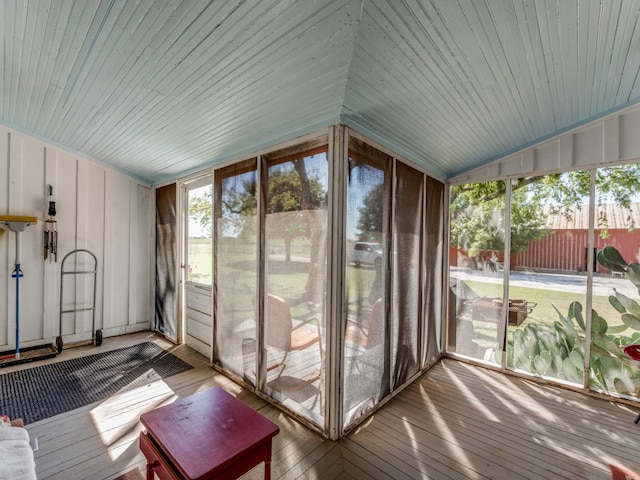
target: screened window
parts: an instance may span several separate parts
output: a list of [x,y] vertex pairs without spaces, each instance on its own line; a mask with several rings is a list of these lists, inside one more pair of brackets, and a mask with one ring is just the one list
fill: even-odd
[[[640,219],[640,168],[636,164],[588,170],[582,170],[501,181],[451,187],[451,236],[449,324],[449,351],[457,353],[551,380],[578,385],[598,391],[637,399],[640,392],[640,370],[634,345],[640,343],[640,239],[635,229]],[[504,288],[503,280],[509,283],[506,302],[497,297],[494,324],[505,325],[497,330],[496,351],[493,346],[493,330],[490,344],[482,344],[479,332],[486,322],[487,299],[500,294],[490,288]],[[506,257],[497,256],[491,264],[482,253],[488,246],[500,251],[502,242]],[[499,226],[508,219],[509,239],[500,232],[506,228]],[[480,277],[494,285],[487,287],[478,282]],[[488,216],[486,208],[489,204],[494,206]],[[505,352],[502,363],[496,354]]]
[[[444,184],[349,134],[346,165],[331,164],[329,134],[214,171],[213,195],[215,248],[213,297],[215,314],[213,352],[215,364],[330,435],[341,434],[375,409],[390,393],[406,385],[421,369],[440,355],[441,292]],[[335,372],[327,369],[335,368],[343,374],[334,385]],[[333,180],[343,188],[337,189],[330,184]]]
[[325,347],[326,281],[329,176],[328,171],[328,147],[326,137],[265,155],[262,172],[264,224],[264,325],[266,382],[265,391],[295,411],[321,425],[324,417],[324,371],[323,367]]
[[635,344],[640,343],[640,247],[640,233],[637,229],[640,224],[640,164],[623,165],[595,170],[594,225],[593,267],[594,271],[592,302],[589,386],[597,391],[638,399],[640,395],[640,363]]
[[215,178],[215,225],[216,247],[215,269],[216,275],[214,302],[216,314],[216,324],[214,358],[215,362],[252,385],[256,385],[256,353],[257,349],[256,322],[254,307],[257,289],[258,252],[257,223],[257,163],[254,159],[216,171]]
[[424,194],[424,174],[398,161],[396,167],[396,183],[394,217],[393,254],[393,330],[393,343],[392,354],[393,384],[394,390],[419,370],[419,333],[421,313],[421,284],[423,208],[423,202],[418,200],[422,199]]
[[506,181],[497,181],[484,184],[470,184],[452,187],[450,193],[450,237],[451,241],[449,253],[450,276],[449,286],[448,349],[453,352],[490,363],[501,363],[502,322],[504,287],[505,211]]
[[[426,176],[416,169],[355,138],[350,138],[346,190],[346,236],[344,245],[348,253],[344,279],[346,303],[344,310],[345,319],[343,399],[344,427],[355,423],[373,409],[387,396],[407,383],[427,363],[438,357],[441,351],[440,331],[442,254],[436,250],[442,246],[442,213],[444,186],[435,180],[429,183],[431,191],[427,194]],[[428,245],[434,249],[428,253],[424,248]],[[427,293],[425,288],[428,284],[432,289]],[[439,210],[426,213],[431,207]]]
[[346,233],[345,249],[351,253],[345,273],[346,295],[345,315],[346,325],[344,348],[344,398],[345,424],[349,423],[373,407],[391,391],[391,345],[389,307],[389,291],[391,195],[391,174],[392,158],[385,154],[352,137],[349,142],[348,174],[347,178]]
[[[513,180],[511,186],[511,264],[509,274],[509,288],[507,350],[507,368],[523,371],[549,378],[579,384],[583,384],[585,327],[583,316],[587,290],[587,267],[585,253],[588,246],[589,172],[579,171],[564,174]],[[573,358],[574,363],[563,360]]]

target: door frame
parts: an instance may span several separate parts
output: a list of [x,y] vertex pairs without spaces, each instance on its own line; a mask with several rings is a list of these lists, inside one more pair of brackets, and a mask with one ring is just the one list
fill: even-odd
[[[211,219],[213,222],[213,173],[210,168],[195,175],[184,178],[180,180],[179,185],[180,191],[178,204],[179,220],[179,261],[180,270],[179,277],[180,284],[179,293],[178,333],[179,339],[178,344],[187,343],[187,314],[188,310],[187,297],[187,290],[188,284],[192,283],[195,288],[199,290],[204,284],[189,281],[189,258],[188,254],[189,242],[189,209],[188,195],[190,191],[207,185],[211,185],[212,191],[212,200]],[[211,336],[208,340],[210,346],[206,356],[211,360],[212,356],[213,332]],[[211,285],[212,296],[211,305],[211,311],[213,311],[213,286]],[[213,256],[212,254],[211,265],[212,273],[213,271]],[[213,250],[213,236],[211,239]]]

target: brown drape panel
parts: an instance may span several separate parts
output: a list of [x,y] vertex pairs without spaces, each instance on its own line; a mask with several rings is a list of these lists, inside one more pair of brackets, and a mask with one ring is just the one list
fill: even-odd
[[176,277],[177,255],[177,249],[176,245],[177,237],[176,204],[177,200],[176,193],[176,183],[156,189],[156,282],[154,330],[164,334],[171,339],[177,339],[177,319],[176,298],[177,292],[176,287],[178,283]]
[[394,326],[397,330],[394,365],[393,389],[400,386],[419,369],[418,348],[420,314],[421,308],[421,289],[420,276],[423,211],[423,196],[424,174],[398,161],[396,171],[395,235],[394,254],[394,294],[393,298]]
[[427,176],[426,192],[427,196],[426,215],[426,230],[427,234],[425,251],[426,285],[425,312],[425,329],[423,366],[431,363],[441,354],[442,350],[441,340],[442,330],[443,263],[444,241],[444,184]]

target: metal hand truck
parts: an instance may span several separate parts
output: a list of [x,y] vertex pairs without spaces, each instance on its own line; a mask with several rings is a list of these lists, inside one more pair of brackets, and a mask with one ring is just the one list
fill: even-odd
[[[92,312],[92,336],[91,341],[79,342],[75,346],[94,343],[97,347],[102,344],[102,330],[95,330],[95,320],[96,302],[97,258],[91,251],[84,249],[77,249],[66,254],[61,263],[60,296],[59,336],[56,339],[56,347],[59,354],[63,350],[62,330],[62,322],[63,314],[90,311]],[[93,296],[91,306],[78,307],[78,302],[74,302],[74,308],[67,309],[63,309],[63,299],[65,276],[89,275],[93,276]],[[87,270],[65,270],[65,262],[73,255],[75,256],[79,254],[89,254],[94,263],[90,264]],[[77,265],[77,258],[74,264]],[[74,334],[77,333],[74,327]]]

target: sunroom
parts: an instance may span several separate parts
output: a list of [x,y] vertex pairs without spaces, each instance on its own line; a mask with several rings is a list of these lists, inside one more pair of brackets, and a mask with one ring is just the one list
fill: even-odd
[[[94,2],[2,2],[3,77],[0,140],[0,214],[37,216],[39,226],[22,232],[21,301],[11,273],[18,238],[5,233],[0,240],[0,301],[6,314],[0,318],[0,344],[7,350],[61,342],[68,346],[91,339],[97,327],[105,338],[149,330],[202,353],[213,367],[331,440],[342,438],[444,356],[622,401],[637,402],[640,371],[633,345],[640,342],[637,223],[640,187],[640,120],[636,23],[640,15],[637,3],[446,1],[396,3],[376,0],[280,2]],[[41,233],[46,222],[56,222],[56,255],[87,249],[97,256],[96,283],[79,281],[62,295],[61,265]],[[87,296],[95,288],[95,319],[83,312],[62,317],[61,311]]]
[[[341,437],[445,354],[500,370],[554,382],[573,389],[608,394],[623,399],[637,399],[639,371],[633,348],[639,337],[636,267],[638,242],[633,231],[638,218],[640,170],[633,160],[640,152],[632,135],[639,109],[632,107],[523,150],[478,171],[467,173],[448,185],[343,124],[298,139],[229,165],[201,171],[180,181],[187,228],[197,233],[186,235],[186,342],[209,357],[217,368],[279,404],[302,421],[332,438]],[[213,344],[207,342],[212,330],[202,334],[202,300],[212,307]],[[283,321],[305,338],[301,350],[291,346],[290,330],[281,331]],[[619,145],[616,162],[604,162],[605,145]],[[213,214],[203,216],[202,204],[213,205]],[[168,188],[175,201],[175,184],[171,184]]]
[[[208,357],[222,371],[269,397],[325,435],[337,438],[440,358],[444,224],[445,183],[341,124],[224,166],[205,170],[180,180],[177,196],[175,183],[157,188],[156,207],[160,221],[157,229],[159,265],[176,265],[177,246],[165,239],[175,239],[180,220],[159,212],[181,211],[177,204],[180,199],[187,233],[184,244],[186,276],[184,341]],[[177,320],[169,315],[157,316],[155,328],[175,339]],[[174,272],[165,267],[163,283],[172,285]],[[158,296],[157,302],[173,303],[172,294]],[[369,251],[355,249],[365,244]]]

